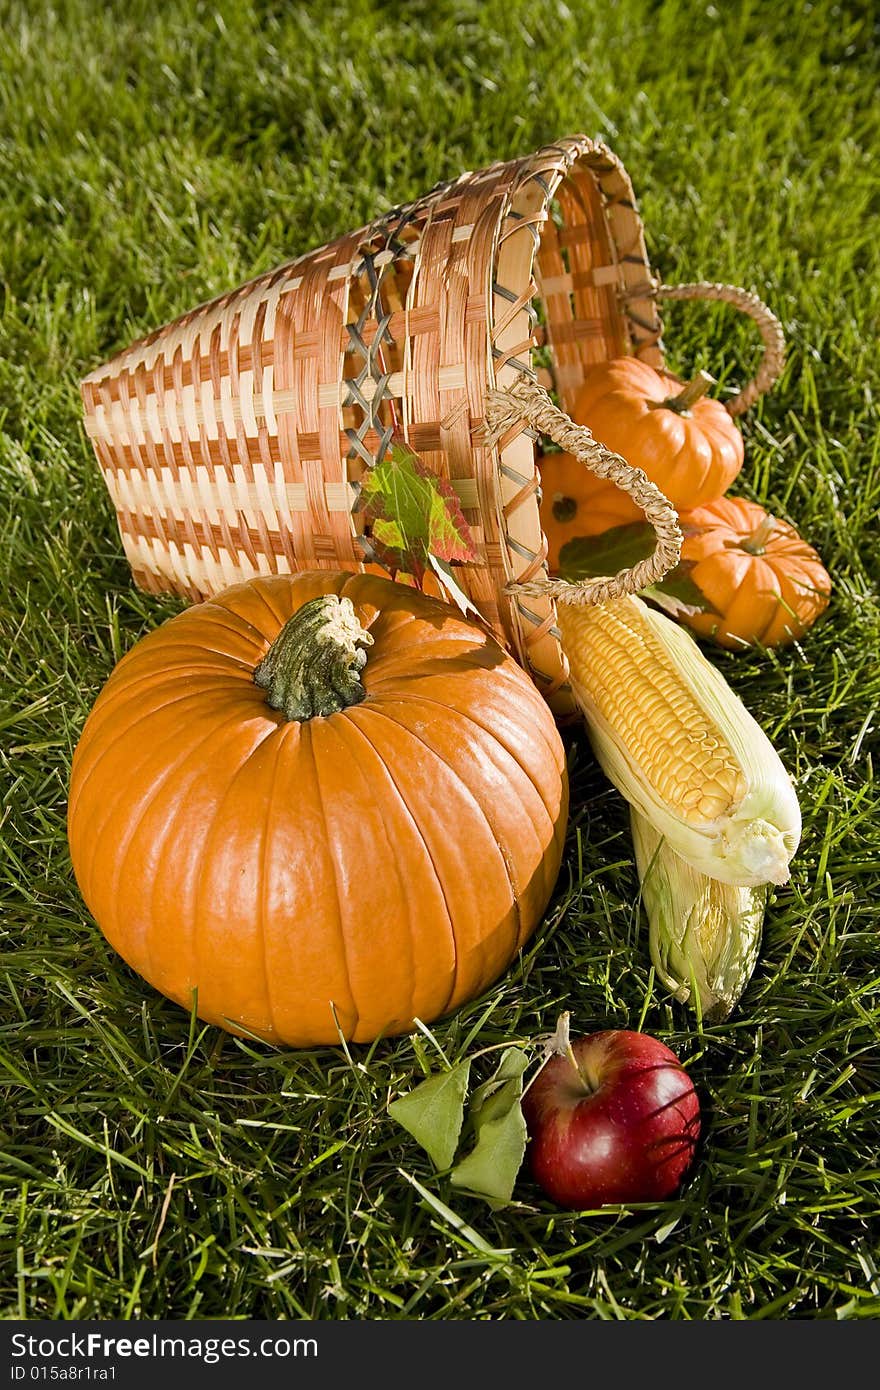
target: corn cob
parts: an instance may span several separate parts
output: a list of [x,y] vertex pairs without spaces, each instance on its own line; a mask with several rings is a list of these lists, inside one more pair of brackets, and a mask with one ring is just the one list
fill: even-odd
[[759,954],[768,887],[735,887],[701,873],[679,857],[641,814],[632,808],[631,819],[636,861],[641,883],[642,899],[648,920],[650,955],[662,983],[682,1002],[689,1002],[708,1022],[719,1022],[727,1018],[750,980]]
[[598,762],[619,791],[685,861],[704,874],[736,887],[752,887],[788,881],[790,861],[800,840],[801,815],[793,784],[770,740],[723,677],[683,628],[633,595],[590,606],[559,604],[558,618],[573,691],[583,713]]

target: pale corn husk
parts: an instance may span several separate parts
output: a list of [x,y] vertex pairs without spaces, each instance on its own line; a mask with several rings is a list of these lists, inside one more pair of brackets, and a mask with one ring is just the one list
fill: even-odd
[[625,798],[687,863],[699,872],[738,888],[787,882],[790,862],[801,837],[801,813],[792,781],[772,743],[740,699],[684,628],[632,595],[592,607],[559,604],[558,618],[570,671],[571,686],[583,714],[598,762]]
[[633,809],[631,819],[636,862],[641,882],[642,899],[648,920],[650,955],[661,982],[682,1002],[686,1002],[709,1022],[721,1022],[729,1016],[753,974],[760,949],[769,886],[742,888],[720,882],[699,872],[679,857],[643,816]]

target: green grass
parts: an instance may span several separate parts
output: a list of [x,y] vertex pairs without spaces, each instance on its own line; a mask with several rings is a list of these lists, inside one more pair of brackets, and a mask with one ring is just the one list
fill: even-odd
[[[323,4],[3,2],[0,53],[0,424],[4,815],[0,840],[3,958],[0,1280],[6,1318],[852,1319],[878,1317],[880,827],[874,766],[880,725],[880,471],[877,448],[879,277],[877,250],[878,40],[867,4],[774,5],[522,0]],[[81,424],[78,378],[137,334],[459,172],[581,130],[608,140],[633,176],[654,264],[666,280],[723,279],[757,290],[783,318],[790,350],[783,381],[744,422],[748,458],[737,489],[792,520],[820,551],[835,580],[831,609],[796,649],[759,656],[711,654],[776,743],[797,782],[805,828],[792,879],[771,902],[760,961],[741,1003],[727,1023],[704,1028],[655,984],[650,968],[624,804],[596,770],[582,732],[569,732],[573,805],[567,853],[552,908],[523,958],[485,995],[433,1032],[362,1048],[277,1052],[194,1023],[120,963],[86,912],[72,878],[64,833],[69,758],[87,713],[115,659],[178,604],[141,595],[131,584],[109,500]],[[385,1114],[386,1101],[439,1061],[548,1030],[566,1007],[577,1030],[642,1025],[686,1059],[703,1098],[704,1140],[686,1188],[668,1203],[582,1215],[556,1211],[522,1178],[513,1205],[497,1212],[436,1180],[426,1156]],[[669,361],[737,381],[755,364],[752,333],[722,308],[665,307]]]

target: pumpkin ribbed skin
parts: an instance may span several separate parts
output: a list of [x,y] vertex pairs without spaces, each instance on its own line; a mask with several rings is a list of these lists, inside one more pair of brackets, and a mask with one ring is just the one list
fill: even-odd
[[590,429],[596,439],[646,473],[677,510],[697,508],[722,496],[740,472],[745,457],[741,433],[722,403],[706,396],[695,401],[683,415],[660,403],[681,393],[683,382],[633,357],[621,357],[590,367],[572,412],[574,420]]
[[[700,636],[733,651],[757,644],[767,647],[782,647],[801,637],[828,605],[832,580],[817,553],[789,523],[768,514],[761,506],[741,497],[726,497],[702,508],[680,514],[683,533],[682,562],[688,565],[688,576],[715,609],[714,613],[682,612],[679,620]],[[764,536],[756,547],[754,538]]]
[[[558,874],[569,804],[564,751],[550,710],[526,673],[491,637],[446,605],[381,577],[324,572],[254,579],[182,612],[137,643],[115,668],[86,721],[72,764],[67,830],[73,866],[85,902],[113,947],[145,980],[189,1010],[196,988],[198,1017],[227,1029],[291,1046],[375,1039],[445,1015],[494,982],[533,932],[549,900]],[[365,699],[328,716],[290,722],[270,706],[252,674],[287,620],[307,601],[327,592],[349,597],[373,640],[362,676]]]

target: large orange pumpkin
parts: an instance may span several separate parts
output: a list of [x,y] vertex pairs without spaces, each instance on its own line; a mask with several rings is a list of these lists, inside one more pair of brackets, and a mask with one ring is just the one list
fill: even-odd
[[564,752],[549,708],[523,669],[480,627],[461,619],[454,608],[387,579],[327,572],[254,579],[180,613],[137,643],[115,668],[86,721],[72,764],[67,831],[75,874],[86,903],[113,947],[153,986],[204,1020],[233,1031],[292,1046],[375,1039],[445,1015],[494,981],[533,932],[551,895],[559,869],[568,805]]
[[815,549],[806,542],[792,525],[767,513],[762,507],[741,497],[727,497],[680,516],[683,533],[682,566],[713,612],[697,612],[686,609],[676,616],[697,634],[733,651],[758,644],[768,647],[784,646],[801,637],[828,605],[831,586],[830,577]]
[[[744,457],[743,435],[722,403],[703,394],[712,380],[702,372],[687,386],[670,374],[656,370],[633,356],[624,356],[590,367],[572,412],[575,422],[588,427],[596,439],[643,471],[679,511],[699,507],[722,496],[740,472]],[[587,478],[587,493],[595,485]]]

